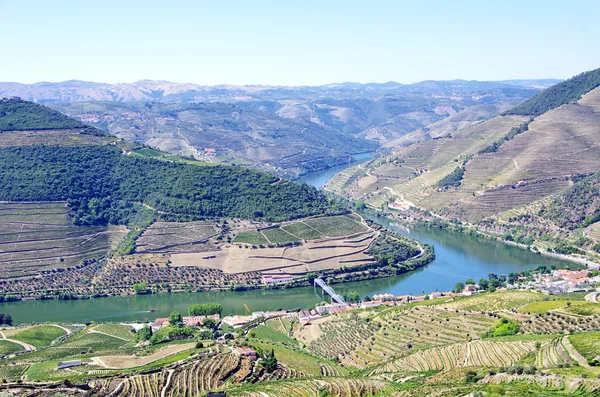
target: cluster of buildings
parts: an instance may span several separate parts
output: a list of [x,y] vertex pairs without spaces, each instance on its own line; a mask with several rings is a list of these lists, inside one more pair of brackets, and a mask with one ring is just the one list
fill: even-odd
[[[203,326],[205,319],[209,318],[213,320],[218,323],[220,318],[220,314],[213,314],[215,315],[201,316],[186,316],[182,317],[183,324],[186,326],[195,327],[199,327]],[[153,332],[157,332],[160,328],[169,326],[169,318],[158,318],[150,324]]]
[[582,270],[576,271],[575,270],[554,270],[553,272],[546,274],[537,273],[533,275],[533,279],[521,275],[516,281],[516,283],[508,286],[510,288],[514,288],[532,290],[538,290],[543,293],[550,295],[574,292],[585,291],[593,287],[595,283],[600,282],[600,276],[590,277],[587,270]]
[[239,315],[227,316],[223,318],[222,322],[234,328],[238,328],[243,326],[247,324],[260,318],[266,320],[273,318],[281,317],[289,315],[287,311],[278,311],[264,312],[260,311],[258,312],[254,312],[250,315],[244,315],[246,316]]

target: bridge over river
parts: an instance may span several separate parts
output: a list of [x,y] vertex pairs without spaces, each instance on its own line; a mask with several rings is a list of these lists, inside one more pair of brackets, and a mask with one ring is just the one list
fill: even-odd
[[341,295],[338,294],[320,278],[316,278],[314,281],[314,287],[318,286],[326,293],[331,296],[332,300],[340,304],[344,304],[346,303],[344,299]]

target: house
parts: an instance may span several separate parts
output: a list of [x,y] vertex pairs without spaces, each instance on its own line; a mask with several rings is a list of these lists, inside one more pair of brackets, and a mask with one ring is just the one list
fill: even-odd
[[373,295],[372,299],[375,301],[390,301],[395,300],[395,296],[394,295],[389,293],[384,293],[386,294],[379,294]]
[[205,148],[204,150],[204,154],[207,156],[215,156],[216,154],[216,149],[214,148]]
[[58,362],[57,367],[58,370],[84,365],[82,361],[80,360],[72,360],[70,361]]
[[321,316],[318,312],[314,310],[310,311],[306,310],[301,310],[298,314],[300,323],[307,323],[311,321],[316,319],[321,318]]
[[361,309],[376,307],[380,306],[383,302],[381,301],[370,301],[366,302],[362,302],[360,306]]
[[411,208],[413,206],[407,203],[401,203],[395,202],[393,203],[388,204],[388,208],[395,210],[401,211],[405,211]]
[[266,285],[283,284],[291,282],[294,279],[290,276],[263,276],[262,279],[262,283]]
[[318,314],[321,315],[324,313],[328,313],[341,312],[347,310],[348,306],[349,305],[345,304],[334,303],[332,304],[328,304],[320,306],[316,306],[315,309]]
[[[205,319],[210,318],[216,322],[218,322],[220,318],[220,314],[213,314],[215,315],[203,316],[186,316],[182,317],[183,325],[194,327],[203,325]],[[163,327],[169,326],[169,318],[157,318],[154,322],[150,324],[153,331],[154,332],[158,330]]]
[[158,331],[161,327],[166,326],[168,326],[169,320],[168,322],[168,318],[157,318],[154,322],[150,324],[151,327],[153,332],[154,332]]
[[442,293],[437,291],[436,291],[429,294],[429,298],[431,299],[435,299],[440,298],[442,297]]
[[239,346],[234,346],[232,349],[233,353],[241,357],[247,357],[252,359],[256,359],[258,358],[257,354],[255,350],[249,347]]
[[210,318],[216,322],[218,322],[220,318],[220,314],[213,314],[215,315],[203,316],[186,316],[182,317],[182,318],[184,325],[189,326],[201,326],[203,325],[206,318]]
[[222,322],[234,328],[238,328],[256,319],[252,316],[245,316],[235,315],[233,316],[228,316],[223,318]]

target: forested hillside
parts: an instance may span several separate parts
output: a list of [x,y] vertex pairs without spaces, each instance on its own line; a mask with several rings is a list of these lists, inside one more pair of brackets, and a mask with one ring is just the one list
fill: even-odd
[[0,200],[23,201],[50,201],[67,200],[74,212],[76,223],[85,224],[127,223],[132,211],[139,209],[132,203],[142,203],[178,220],[188,220],[211,217],[261,218],[268,220],[290,219],[333,211],[326,197],[312,187],[279,180],[273,176],[238,167],[220,166],[201,166],[147,159],[124,155],[118,147],[105,145],[99,146],[65,147],[38,146],[0,149]]
[[600,85],[600,69],[595,70],[582,73],[570,79],[555,85],[541,92],[512,109],[506,112],[505,114],[513,115],[538,116],[550,110],[573,101],[578,100],[584,95]]
[[35,130],[65,129],[80,128],[99,134],[103,132],[92,128],[59,112],[38,104],[12,99],[10,100],[4,99],[0,101],[0,131]]

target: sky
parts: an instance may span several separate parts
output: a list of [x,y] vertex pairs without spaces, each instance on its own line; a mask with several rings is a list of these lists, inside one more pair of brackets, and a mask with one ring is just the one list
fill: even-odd
[[310,1],[226,1],[138,1],[134,0],[70,1],[0,0],[0,81],[30,83],[44,81],[80,80],[113,83],[124,83],[148,79],[207,85],[225,84],[314,85],[351,81],[364,83],[393,81],[408,83],[426,80],[491,80],[549,78],[567,78],[578,73],[600,67],[600,1],[574,0],[432,1],[424,0],[358,1],[348,0]]

